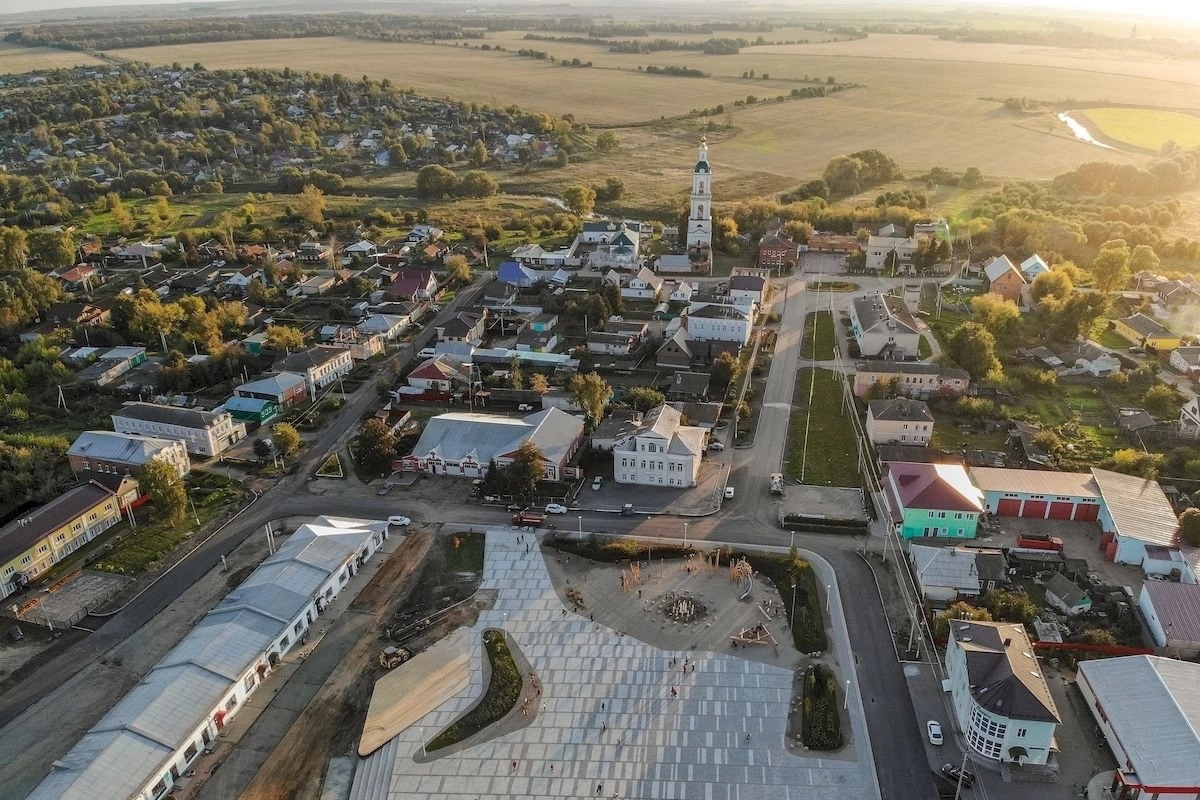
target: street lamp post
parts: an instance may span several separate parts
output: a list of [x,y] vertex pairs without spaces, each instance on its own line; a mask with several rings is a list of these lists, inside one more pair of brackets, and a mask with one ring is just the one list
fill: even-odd
[[686,549],[688,545],[688,529],[689,523],[685,521],[683,524],[684,526],[684,535],[683,540],[684,548]]
[[577,515],[578,525],[578,536],[579,540],[582,540],[582,515]]
[[427,758],[427,753],[423,727],[419,728],[421,739],[422,751],[423,757]]
[[792,596],[790,622],[794,630],[795,622],[795,615],[796,593],[798,582],[794,581],[791,586],[792,590]]
[[850,691],[850,680],[846,680],[846,686],[844,696],[843,710],[848,710],[848,702]]

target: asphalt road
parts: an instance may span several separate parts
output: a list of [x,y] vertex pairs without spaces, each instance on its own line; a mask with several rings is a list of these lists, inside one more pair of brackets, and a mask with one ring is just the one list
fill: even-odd
[[[95,633],[70,647],[11,690],[0,701],[0,725],[5,724],[66,680],[84,664],[97,659],[175,601],[183,590],[219,564],[222,558],[268,522],[285,517],[323,514],[360,517],[385,516],[395,512],[396,499],[329,494],[317,496],[307,491],[304,479],[330,451],[352,434],[362,416],[379,403],[373,380],[353,393],[335,419],[310,444],[294,475],[278,483],[227,526],[116,615],[102,620],[90,619],[83,624],[95,623]],[[686,520],[672,517],[632,517],[583,511],[582,527],[585,532],[624,534],[786,546],[792,537],[777,527],[774,503],[765,502],[767,475],[779,469],[786,445],[791,400],[805,313],[816,307],[798,278],[779,283],[778,305],[782,318],[754,448],[726,451],[736,495],[716,516]],[[855,541],[837,537],[797,535],[797,543],[827,559],[838,573],[844,608],[853,610],[847,619],[883,800],[933,796],[933,787],[920,739],[911,734],[919,730],[901,669],[896,660],[875,582],[868,568],[853,552]],[[416,520],[495,526],[507,523],[510,514],[502,509],[472,505],[405,503],[405,511]],[[472,288],[461,294],[437,316],[441,321],[481,291],[487,279],[483,275]],[[577,529],[581,523],[574,512],[556,519],[563,532]],[[866,279],[863,289],[889,285],[887,280]],[[425,345],[427,334],[412,343],[414,351]],[[834,296],[838,306],[849,302],[850,295]]]

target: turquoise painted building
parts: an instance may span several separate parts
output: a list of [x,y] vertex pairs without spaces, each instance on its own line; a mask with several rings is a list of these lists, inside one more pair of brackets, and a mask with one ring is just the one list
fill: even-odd
[[984,494],[971,481],[965,468],[961,465],[900,462],[887,462],[884,480],[884,489],[891,520],[903,539],[926,538],[970,539],[975,537],[980,515],[984,509]]

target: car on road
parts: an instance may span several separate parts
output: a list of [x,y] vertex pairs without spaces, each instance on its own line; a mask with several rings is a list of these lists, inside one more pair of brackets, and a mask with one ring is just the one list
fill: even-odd
[[725,449],[725,445],[721,442],[717,441],[718,442],[713,442],[708,445],[708,451],[722,451]]
[[388,521],[389,525],[393,525],[401,527],[407,527],[411,525],[411,519],[405,516],[398,515],[394,516],[389,516]]
[[510,503],[505,507],[507,511],[513,512],[517,512],[525,510],[526,506],[514,502]]
[[592,491],[598,491],[601,489],[603,478],[602,480],[602,476],[595,476],[592,483]]
[[544,511],[548,514],[567,514],[569,509],[564,505],[553,503],[545,505]]
[[432,357],[436,355],[436,350],[430,346],[419,351],[418,356],[424,358],[428,358]]
[[944,739],[941,726],[939,722],[934,720],[929,720],[926,725],[928,739],[931,745],[943,745]]
[[385,483],[378,489],[377,494],[379,496],[384,496],[388,494],[392,488],[393,484],[389,483]]
[[735,494],[735,488],[731,486],[726,486],[724,490],[724,498],[728,500],[734,498]]
[[944,776],[957,783],[960,782],[963,787],[970,788],[973,784],[975,780],[974,774],[953,764],[948,763],[941,766],[941,772]]

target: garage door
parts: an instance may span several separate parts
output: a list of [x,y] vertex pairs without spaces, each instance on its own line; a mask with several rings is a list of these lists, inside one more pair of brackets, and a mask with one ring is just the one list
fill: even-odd
[[1046,500],[1026,500],[1021,517],[1032,518],[1043,518],[1045,517],[1048,504]]
[[1074,518],[1076,521],[1095,522],[1098,518],[1099,504],[1078,504],[1075,508]]
[[1000,516],[1018,516],[1020,512],[1020,500],[1007,498],[1003,498],[999,500],[996,513]]
[[1051,502],[1049,518],[1060,520],[1071,520],[1074,504],[1070,502]]

